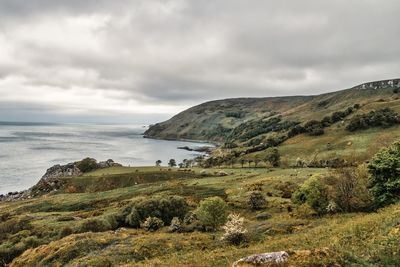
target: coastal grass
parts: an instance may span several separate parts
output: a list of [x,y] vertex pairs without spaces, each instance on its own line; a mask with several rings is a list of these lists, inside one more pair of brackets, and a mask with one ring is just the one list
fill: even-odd
[[[0,229],[8,226],[7,222],[24,222],[21,227],[5,233],[0,241],[0,261],[15,266],[228,266],[238,259],[249,254],[284,250],[289,251],[304,251],[304,255],[293,256],[291,264],[298,266],[309,266],[313,262],[322,262],[350,266],[394,266],[400,252],[394,241],[399,239],[400,205],[394,205],[381,210],[376,213],[356,213],[329,215],[322,217],[297,217],[290,199],[282,197],[282,185],[299,185],[312,175],[328,173],[328,169],[308,168],[221,168],[206,169],[207,175],[199,175],[202,169],[196,168],[190,172],[178,172],[177,169],[157,171],[153,168],[142,168],[116,168],[77,178],[70,178],[71,186],[75,183],[89,187],[105,178],[116,177],[120,171],[122,179],[129,179],[129,175],[146,175],[153,177],[151,181],[114,189],[104,186],[105,191],[73,193],[75,192],[59,192],[32,199],[0,204]],[[147,232],[141,229],[115,229],[111,227],[99,230],[102,232],[82,232],[82,224],[89,220],[106,221],[125,205],[138,198],[175,195],[184,197],[193,211],[201,200],[210,196],[219,196],[225,199],[230,213],[237,213],[246,218],[245,223],[248,243],[238,247],[227,245],[220,240],[222,231],[206,232],[169,233],[166,226],[157,232]],[[248,194],[256,187],[260,187],[267,201],[266,210],[253,211],[246,205]],[[267,220],[257,220],[256,215],[262,212],[268,212],[272,217]],[[223,170],[228,176],[217,176],[213,174]],[[168,179],[164,179],[163,173],[171,175]]]

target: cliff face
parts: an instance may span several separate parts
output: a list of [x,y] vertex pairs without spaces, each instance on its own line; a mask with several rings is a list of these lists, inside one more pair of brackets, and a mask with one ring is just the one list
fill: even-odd
[[400,88],[400,79],[390,79],[386,80],[378,81],[364,83],[354,87],[352,88],[356,89],[373,89],[378,90],[376,89],[393,88]]
[[228,135],[237,127],[243,123],[249,121],[253,121],[271,118],[275,116],[281,116],[283,121],[293,121],[302,122],[315,119],[320,120],[325,116],[331,113],[342,110],[355,104],[366,104],[393,96],[393,89],[400,87],[400,79],[392,79],[390,80],[378,81],[361,84],[350,89],[324,94],[312,96],[301,96],[258,98],[245,98],[229,99],[207,102],[184,111],[180,113],[168,120],[151,126],[145,133],[146,137],[166,139],[187,139],[209,141],[218,141],[223,142]]

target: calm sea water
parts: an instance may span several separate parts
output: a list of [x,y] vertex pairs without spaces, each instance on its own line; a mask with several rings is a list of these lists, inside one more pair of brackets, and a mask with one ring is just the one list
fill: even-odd
[[201,153],[177,149],[180,145],[193,147],[208,145],[202,143],[156,140],[143,138],[141,134],[146,130],[141,126],[57,124],[1,123],[0,124],[0,194],[12,191],[19,191],[28,188],[36,183],[48,168],[56,164],[64,164],[76,161],[86,157],[93,157],[100,161],[111,159],[124,165],[149,166],[155,165],[155,160],[161,159],[164,166],[172,158],[179,162],[186,158],[193,158]]

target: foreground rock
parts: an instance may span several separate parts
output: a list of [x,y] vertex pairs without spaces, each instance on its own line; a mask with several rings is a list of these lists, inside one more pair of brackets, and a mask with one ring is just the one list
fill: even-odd
[[94,159],[90,158],[87,158],[80,161],[66,164],[67,165],[61,165],[57,164],[48,169],[36,185],[26,190],[18,192],[11,192],[5,195],[0,195],[0,201],[13,201],[17,200],[28,199],[46,194],[60,190],[65,185],[65,181],[61,178],[74,177],[81,176],[84,172],[92,171],[98,169],[120,166],[123,166],[120,164],[115,162],[111,159],[106,161],[98,162]]
[[245,265],[266,266],[280,266],[284,263],[289,259],[289,255],[288,253],[284,251],[279,251],[281,252],[276,252],[257,254],[252,255],[238,260],[238,261],[234,262],[232,266],[234,267],[238,266]]

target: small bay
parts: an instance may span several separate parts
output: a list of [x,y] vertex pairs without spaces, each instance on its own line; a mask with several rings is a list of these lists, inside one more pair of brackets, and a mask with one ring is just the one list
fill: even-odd
[[108,125],[31,123],[0,123],[0,194],[26,189],[36,183],[48,168],[56,164],[64,164],[80,160],[86,157],[91,157],[101,161],[110,159],[127,166],[154,166],[156,160],[161,160],[164,166],[172,158],[179,162],[185,159],[193,158],[201,153],[176,148],[186,146],[192,147],[213,146],[209,144],[194,142],[157,140],[144,138],[142,134],[147,128],[140,125]]

